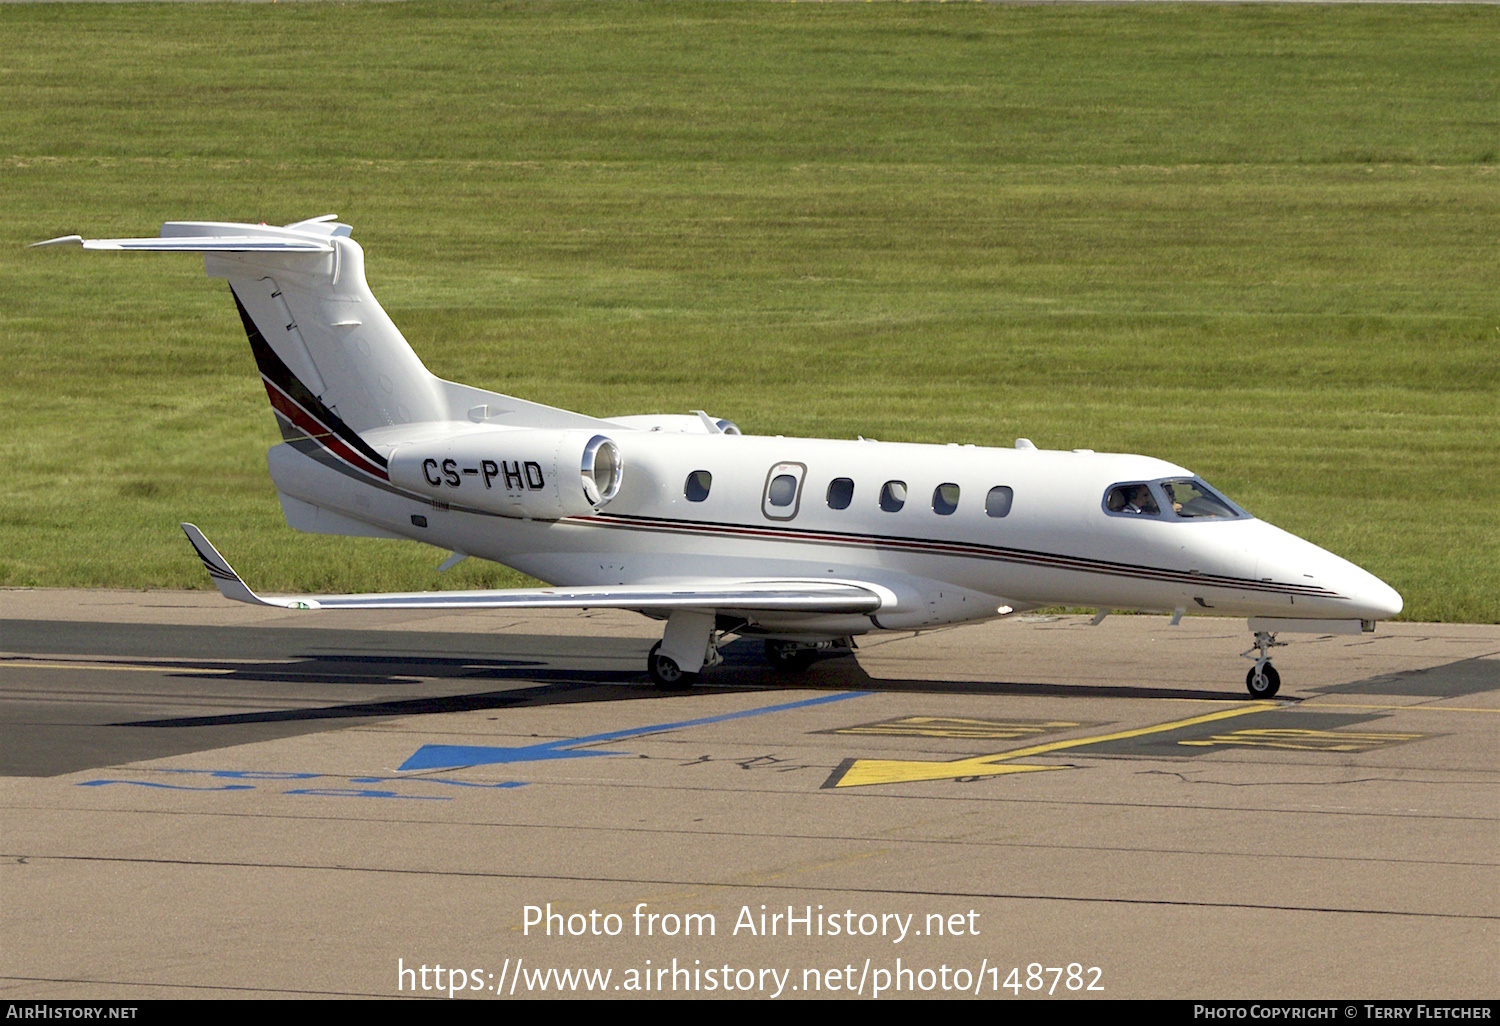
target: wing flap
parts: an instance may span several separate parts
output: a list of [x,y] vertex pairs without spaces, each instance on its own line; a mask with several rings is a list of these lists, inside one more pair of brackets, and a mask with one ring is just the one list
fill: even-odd
[[261,596],[251,591],[195,525],[182,524],[183,529],[221,593],[227,598],[250,604],[295,609],[507,609],[586,608],[732,610],[867,614],[895,604],[895,596],[882,587],[852,581],[773,579],[680,581],[656,585],[592,586],[440,592],[394,593],[291,597]]

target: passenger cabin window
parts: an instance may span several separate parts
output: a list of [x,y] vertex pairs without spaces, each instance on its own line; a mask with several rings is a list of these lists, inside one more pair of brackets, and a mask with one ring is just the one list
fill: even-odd
[[796,478],[789,474],[782,474],[773,478],[770,484],[768,492],[768,502],[774,507],[787,507],[791,505],[796,495]]
[[992,518],[1002,518],[1008,515],[1011,509],[1013,498],[1013,489],[1008,486],[995,486],[989,490],[986,497],[985,506],[986,515]]
[[960,496],[960,487],[954,483],[945,483],[939,485],[934,491],[932,498],[932,507],[934,512],[940,515],[950,515],[956,511]]
[[1237,518],[1239,514],[1229,503],[1210,489],[1204,482],[1194,479],[1180,479],[1161,482],[1161,487],[1177,516],[1187,518]]
[[1160,509],[1147,484],[1143,482],[1115,485],[1106,493],[1105,506],[1107,512],[1124,515],[1141,515],[1160,516]]
[[880,508],[887,512],[898,512],[904,507],[907,496],[907,487],[905,482],[899,481],[888,481],[882,487],[879,499]]
[[778,463],[768,472],[761,510],[767,518],[775,520],[790,520],[797,515],[800,502],[800,490],[806,470],[805,465],[798,463]]
[[854,482],[848,478],[837,478],[830,482],[827,492],[827,504],[831,509],[840,510],[847,509],[852,501],[854,490]]
[[686,499],[691,502],[703,502],[708,496],[710,491],[712,479],[711,473],[705,470],[698,470],[693,472],[687,477],[684,490]]

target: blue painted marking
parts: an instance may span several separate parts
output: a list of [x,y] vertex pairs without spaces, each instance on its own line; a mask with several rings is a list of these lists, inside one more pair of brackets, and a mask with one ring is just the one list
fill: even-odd
[[223,778],[253,780],[291,780],[314,779],[324,775],[319,773],[240,770],[163,769],[157,772],[188,774],[204,774],[217,778]]
[[198,787],[145,781],[112,779],[99,779],[79,783],[77,786],[97,787],[113,784],[125,784],[150,788],[189,791],[239,791],[255,789],[253,785],[243,784],[234,784],[206,787]]
[[397,769],[402,771],[612,755],[628,753],[595,750],[579,751],[571,746],[609,741],[831,703],[862,696],[866,692],[847,692],[805,700],[678,722],[659,724],[519,747],[423,745]]
[[401,777],[394,778],[386,777],[362,777],[349,779],[351,783],[381,783],[396,780],[408,783],[431,783],[458,787],[488,789],[508,789],[526,786],[525,782],[515,781],[507,781],[496,783],[484,783],[435,778]]
[[338,797],[378,798],[412,800],[430,800],[445,801],[454,799],[447,796],[423,796],[399,794],[395,791],[343,788],[305,788],[285,791],[283,794]]
[[[298,781],[328,778],[345,779],[338,775],[309,772],[238,770],[218,770],[167,768],[153,772],[197,775],[244,780],[277,781]],[[351,784],[376,784],[394,781],[427,783],[466,788],[489,789],[511,789],[526,786],[522,781],[505,781],[494,783],[475,782],[431,777],[393,777],[371,776],[347,778]],[[215,787],[195,787],[138,781],[114,780],[96,780],[82,783],[78,786],[99,786],[110,783],[131,783],[143,786],[182,790],[216,791],[229,790],[254,790],[252,785],[234,785]],[[280,792],[286,794],[315,794],[322,793],[371,797],[385,797],[385,793],[368,793],[357,791],[296,789]],[[611,753],[587,753],[592,754],[615,754]]]

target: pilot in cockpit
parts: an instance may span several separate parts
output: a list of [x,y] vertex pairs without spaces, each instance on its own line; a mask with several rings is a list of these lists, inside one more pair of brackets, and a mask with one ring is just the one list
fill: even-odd
[[1160,510],[1146,483],[1136,483],[1114,487],[1111,491],[1106,502],[1106,508],[1111,512],[1144,515],[1159,515]]

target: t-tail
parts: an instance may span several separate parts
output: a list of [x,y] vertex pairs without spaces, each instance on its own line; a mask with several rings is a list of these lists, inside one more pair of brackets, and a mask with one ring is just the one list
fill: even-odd
[[350,237],[351,228],[329,215],[283,226],[211,222],[170,222],[163,225],[160,238],[86,240],[73,235],[38,245],[81,243],[85,249],[203,253],[207,275],[227,279],[284,439],[309,453],[334,458],[367,477],[386,479],[386,460],[362,436],[381,427],[448,420],[451,414],[444,383],[429,372],[374,297],[365,278],[363,249]]
[[[157,238],[85,239],[75,234],[34,244],[40,246],[80,245],[86,250],[202,253],[207,275],[227,280],[286,447],[342,475],[344,498],[349,483],[368,486],[364,491],[427,500],[391,484],[389,460],[394,449],[407,439],[522,423],[533,428],[574,429],[594,426],[591,418],[438,378],[427,369],[371,292],[365,276],[363,248],[351,238],[351,227],[327,215],[282,226],[224,222],[167,222]],[[329,503],[346,511],[318,510],[329,494],[325,481],[295,459],[273,449],[269,462],[290,524],[298,529],[323,533],[389,536],[387,522],[397,515],[349,518],[350,503]]]

